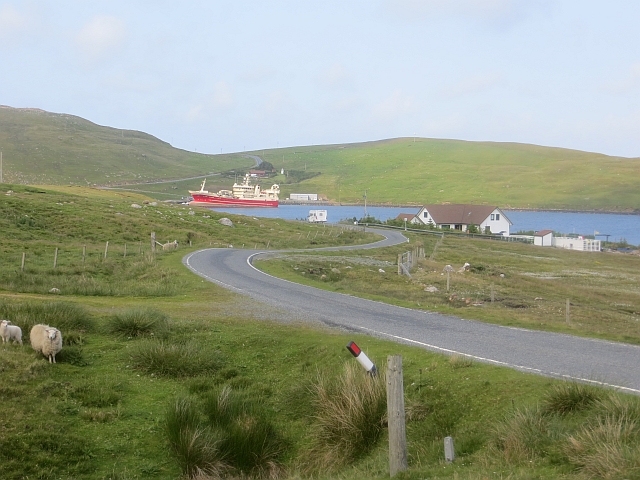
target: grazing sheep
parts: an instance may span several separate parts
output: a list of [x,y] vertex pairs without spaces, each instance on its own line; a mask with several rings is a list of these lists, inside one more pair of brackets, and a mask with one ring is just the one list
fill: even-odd
[[50,363],[56,363],[55,356],[62,348],[62,339],[61,332],[57,329],[47,325],[37,324],[31,329],[30,336],[31,345],[34,350],[41,353],[48,358]]
[[172,250],[177,249],[178,245],[178,241],[176,240],[172,241],[174,242],[170,242],[162,245],[162,249],[165,250]]
[[0,336],[2,339],[3,343],[9,343],[11,340],[22,345],[22,332],[20,327],[11,324],[11,322],[7,320],[2,320],[0,323]]

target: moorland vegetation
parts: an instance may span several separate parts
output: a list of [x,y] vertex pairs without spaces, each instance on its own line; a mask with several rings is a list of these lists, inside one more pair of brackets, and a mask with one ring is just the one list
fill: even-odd
[[[0,314],[26,331],[36,322],[60,327],[65,342],[54,366],[25,345],[3,345],[0,349],[0,478],[113,479],[154,478],[388,478],[383,378],[372,379],[356,368],[345,346],[350,339],[358,342],[379,366],[388,354],[403,354],[410,469],[397,478],[634,478],[640,467],[640,402],[637,397],[588,385],[567,383],[339,331],[282,318],[280,312],[206,282],[183,267],[181,257],[191,249],[218,247],[281,249],[371,242],[373,234],[344,228],[229,215],[234,227],[219,224],[222,214],[181,205],[157,204],[137,195],[74,187],[54,188],[3,184],[0,199]],[[287,256],[263,263],[262,267],[303,282],[409,306],[451,312],[464,317],[637,342],[637,258],[626,255],[549,251],[503,242],[446,238],[437,245],[416,234],[410,241],[422,244],[427,254],[410,279],[380,272],[371,263],[393,263],[407,245],[334,257],[322,254]],[[582,303],[597,323],[588,324],[576,305],[572,325],[561,325],[555,303],[568,293],[569,284],[576,303]],[[450,294],[424,292],[424,285],[442,286],[441,265],[472,264],[472,270],[454,278]],[[448,435],[455,437],[457,460],[451,464],[444,463],[442,441]],[[178,250],[150,252],[150,231],[162,242],[179,240]],[[484,302],[484,308],[448,300],[452,293]],[[546,324],[537,325],[524,312],[536,310]],[[299,274],[308,268],[328,270],[328,275]],[[492,284],[496,292],[494,305],[486,300]]]

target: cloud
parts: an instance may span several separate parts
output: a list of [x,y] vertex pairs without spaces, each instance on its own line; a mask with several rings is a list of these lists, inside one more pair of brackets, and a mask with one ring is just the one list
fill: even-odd
[[640,87],[640,63],[636,63],[630,67],[627,73],[622,78],[614,80],[603,86],[604,89],[616,94],[625,94]]
[[485,91],[499,84],[502,80],[502,75],[494,72],[495,73],[488,73],[475,75],[443,88],[442,93],[446,96],[451,98],[455,97],[459,97]]
[[124,46],[127,36],[127,31],[125,22],[117,17],[111,16],[96,16],[82,28],[75,38],[76,44],[85,58],[85,59],[93,62],[101,60],[110,56],[117,52]]
[[392,120],[402,115],[404,115],[412,111],[414,107],[414,103],[413,98],[406,95],[400,90],[395,90],[392,94],[373,106],[372,111],[373,117],[380,120]]
[[0,38],[6,38],[18,33],[25,31],[29,25],[29,18],[10,4],[5,4],[0,7]]

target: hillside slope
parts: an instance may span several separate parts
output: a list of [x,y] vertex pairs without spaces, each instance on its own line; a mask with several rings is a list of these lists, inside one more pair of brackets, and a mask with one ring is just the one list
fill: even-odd
[[253,165],[253,161],[240,155],[203,155],[175,148],[153,136],[142,132],[100,126],[77,116],[52,113],[37,109],[22,109],[0,106],[0,148],[3,153],[3,181],[9,183],[38,184],[109,184],[139,182],[162,179],[180,178]]
[[391,140],[356,144],[299,147],[267,151],[263,159],[269,161],[279,170],[320,171],[322,174],[294,186],[282,185],[282,193],[300,192],[321,193],[336,201],[361,203],[366,190],[368,202],[396,204],[459,203],[486,203],[515,208],[621,211],[640,211],[640,158],[624,158],[573,150],[524,144],[414,138],[400,138]]

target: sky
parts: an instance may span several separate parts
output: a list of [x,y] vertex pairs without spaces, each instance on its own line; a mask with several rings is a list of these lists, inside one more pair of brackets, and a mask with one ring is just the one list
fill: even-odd
[[517,142],[577,149],[627,157],[640,157],[640,2],[636,0],[252,0],[169,1],[165,0],[62,0],[0,1],[0,104],[76,115],[101,125],[147,132],[180,148],[205,153],[222,153],[304,145],[346,143],[412,136],[480,141]]

